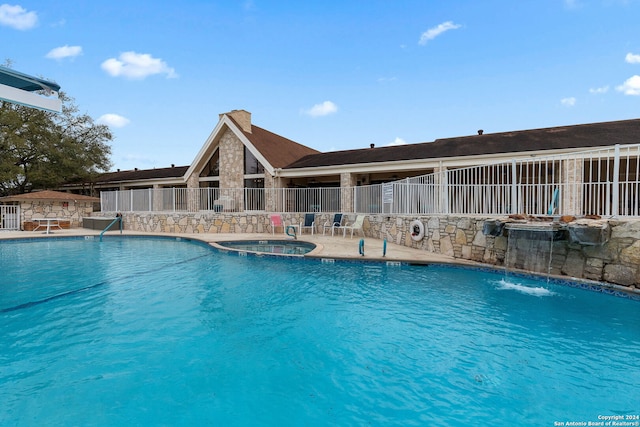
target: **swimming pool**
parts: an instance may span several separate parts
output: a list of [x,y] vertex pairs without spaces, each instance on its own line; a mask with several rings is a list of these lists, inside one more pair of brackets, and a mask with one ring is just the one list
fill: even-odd
[[199,242],[159,238],[110,237],[99,240],[55,239],[25,242],[0,242],[1,287],[0,292],[0,425],[333,425],[552,425],[556,421],[598,421],[597,416],[636,415],[640,348],[640,302],[528,279],[506,278],[501,274],[440,266],[417,266],[351,262],[324,263],[317,260],[234,256],[214,251]]
[[222,247],[239,251],[285,255],[304,255],[316,248],[316,244],[310,242],[306,242],[294,240],[254,240],[252,241],[226,241],[216,242],[216,244]]

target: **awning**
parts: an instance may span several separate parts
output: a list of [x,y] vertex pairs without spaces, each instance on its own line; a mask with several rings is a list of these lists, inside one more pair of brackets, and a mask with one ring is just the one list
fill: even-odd
[[[0,67],[0,99],[6,101],[44,110],[57,112],[61,112],[61,102],[58,98],[58,93],[60,89],[59,85],[55,83],[35,77],[27,75],[5,67]],[[35,92],[42,91],[42,94]]]

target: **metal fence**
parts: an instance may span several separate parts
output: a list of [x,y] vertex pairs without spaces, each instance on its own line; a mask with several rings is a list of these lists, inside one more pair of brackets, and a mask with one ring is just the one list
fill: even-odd
[[16,205],[0,205],[0,230],[20,230],[20,207]]
[[102,211],[205,211],[228,212],[254,211],[295,212],[349,212],[379,214],[416,214],[503,215],[513,213],[536,215],[558,214],[615,216],[640,216],[640,145],[627,145],[598,150],[578,151],[564,155],[528,158],[464,168],[450,169],[422,176],[382,184],[344,188],[319,188],[235,189],[201,188],[197,189],[177,188],[118,191],[101,193]]

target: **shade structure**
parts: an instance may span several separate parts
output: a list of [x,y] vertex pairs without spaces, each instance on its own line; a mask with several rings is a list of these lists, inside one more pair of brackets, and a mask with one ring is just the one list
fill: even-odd
[[61,112],[61,101],[58,97],[58,93],[61,87],[58,84],[22,73],[16,71],[5,67],[0,67],[0,100],[6,101],[34,108],[56,112]]

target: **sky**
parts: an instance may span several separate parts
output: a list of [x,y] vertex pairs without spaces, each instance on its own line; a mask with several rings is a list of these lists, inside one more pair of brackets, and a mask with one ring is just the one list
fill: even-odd
[[112,129],[112,169],[157,168],[190,164],[216,125],[219,114],[240,108],[251,112],[253,124],[320,151],[330,151],[426,142],[436,139],[476,134],[480,128],[489,133],[640,118],[640,0],[334,0],[312,1],[264,0],[216,0],[38,1],[17,0],[5,4],[0,0],[0,52],[16,71],[56,81],[82,112]]

